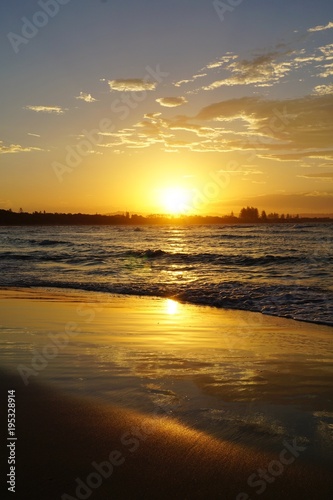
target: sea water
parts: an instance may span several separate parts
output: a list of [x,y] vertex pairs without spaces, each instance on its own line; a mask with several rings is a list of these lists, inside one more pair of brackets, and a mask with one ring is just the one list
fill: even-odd
[[0,255],[1,269],[0,286],[11,287],[51,287],[122,294],[170,297],[187,302],[224,308],[240,309],[333,326],[333,224],[304,224],[200,226],[106,226],[0,227]]

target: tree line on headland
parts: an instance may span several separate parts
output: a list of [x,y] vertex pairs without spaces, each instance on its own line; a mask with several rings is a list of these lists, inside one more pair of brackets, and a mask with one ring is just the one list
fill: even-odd
[[80,225],[135,225],[133,226],[146,225],[180,224],[187,225],[224,224],[261,223],[289,223],[318,222],[329,222],[333,220],[328,217],[301,217],[298,215],[271,213],[266,214],[264,210],[259,214],[258,208],[252,207],[243,207],[238,217],[233,214],[221,216],[182,215],[174,216],[162,214],[154,214],[147,216],[127,213],[119,213],[110,215],[73,213],[48,213],[44,211],[28,213],[20,209],[18,213],[10,210],[0,209],[0,225],[10,226],[11,225]]

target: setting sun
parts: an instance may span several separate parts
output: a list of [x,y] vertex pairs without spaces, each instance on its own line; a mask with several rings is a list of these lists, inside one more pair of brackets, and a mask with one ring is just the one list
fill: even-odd
[[187,213],[189,209],[190,197],[190,193],[187,189],[180,187],[170,187],[163,190],[162,189],[160,202],[161,202],[163,210],[168,213],[174,215]]

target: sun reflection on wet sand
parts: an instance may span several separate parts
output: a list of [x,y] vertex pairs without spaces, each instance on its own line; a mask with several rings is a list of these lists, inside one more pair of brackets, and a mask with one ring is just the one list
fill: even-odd
[[[16,370],[18,363],[30,366],[35,352],[41,354],[51,341],[49,335],[63,335],[67,324],[77,323],[78,332],[37,375],[36,380],[52,382],[69,392],[91,395],[101,400],[150,413],[156,406],[163,405],[179,420],[221,436],[228,432],[239,437],[246,433],[259,439],[281,439],[281,435],[293,432],[295,420],[302,422],[303,438],[308,440],[316,428],[316,441],[323,447],[333,445],[329,427],[333,421],[332,393],[333,375],[332,331],[328,327],[313,325],[242,311],[221,310],[184,304],[172,299],[161,299],[130,297],[60,291],[51,293],[44,290],[18,290],[11,292],[3,291],[0,306],[2,320],[0,340],[3,366]],[[20,315],[14,314],[14,310],[20,310]]]

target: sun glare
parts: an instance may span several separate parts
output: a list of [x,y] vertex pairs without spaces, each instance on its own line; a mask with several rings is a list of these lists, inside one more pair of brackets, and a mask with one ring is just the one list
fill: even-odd
[[175,315],[178,311],[178,302],[175,301],[171,299],[166,299],[166,310],[167,314],[171,315]]
[[187,212],[189,208],[190,197],[190,193],[187,189],[180,187],[170,187],[163,190],[161,194],[161,198],[160,202],[162,203],[164,211],[167,213],[175,215],[182,214]]

